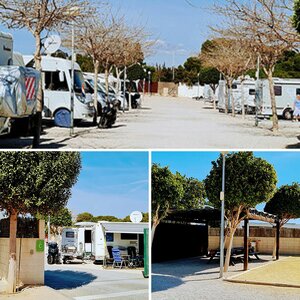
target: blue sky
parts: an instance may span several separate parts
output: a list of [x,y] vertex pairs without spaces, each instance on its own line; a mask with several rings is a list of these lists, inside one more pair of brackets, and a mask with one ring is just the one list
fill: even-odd
[[73,187],[72,196],[67,206],[73,213],[90,212],[95,216],[102,215],[111,215],[119,217],[124,217],[128,215],[133,211],[138,210],[144,212],[148,211],[148,152],[82,152],[82,169],[77,184]]
[[[159,163],[163,166],[169,166],[172,173],[177,171],[190,177],[198,178],[199,180],[203,180],[207,175],[211,169],[211,162],[217,159],[219,152],[154,152],[152,155],[152,161],[155,163]],[[255,152],[256,157],[262,157],[274,165],[278,178],[278,187],[285,184],[289,184],[295,182],[300,182],[300,152]],[[262,204],[257,207],[259,210],[263,210],[265,204]],[[300,223],[300,219],[295,222]],[[295,223],[294,219],[290,222]]]
[[[209,36],[209,31],[208,26],[217,23],[216,17],[212,17],[212,13],[208,9],[213,1],[201,0],[109,0],[114,9],[126,17],[128,24],[135,25],[142,25],[152,34],[152,38],[158,41],[157,48],[154,55],[146,58],[147,63],[154,65],[157,63],[165,63],[169,66],[173,66],[173,53],[174,55],[174,61],[176,66],[182,63],[191,55],[199,52],[201,45]],[[0,31],[13,33],[14,39],[14,50],[25,54],[33,54],[35,45],[32,35],[26,30],[15,30],[11,31],[0,25]]]

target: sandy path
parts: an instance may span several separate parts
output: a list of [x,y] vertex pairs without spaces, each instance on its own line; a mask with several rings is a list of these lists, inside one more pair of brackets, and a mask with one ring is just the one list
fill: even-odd
[[[75,128],[76,138],[70,138],[68,129],[52,127],[47,127],[42,138],[42,148],[65,148],[90,149],[209,149],[279,149],[300,147],[300,142],[298,138],[300,131],[299,123],[280,121],[281,130],[276,136],[268,129],[272,126],[270,121],[262,121],[257,129],[254,125],[253,116],[249,116],[243,121],[240,115],[235,118],[221,114],[202,102],[189,99],[179,98],[146,97],[143,103],[143,109],[127,112],[119,116],[117,124],[111,129],[102,130],[89,126],[83,126]],[[31,139],[25,139],[19,140],[6,138],[0,141],[3,148],[29,147]]]

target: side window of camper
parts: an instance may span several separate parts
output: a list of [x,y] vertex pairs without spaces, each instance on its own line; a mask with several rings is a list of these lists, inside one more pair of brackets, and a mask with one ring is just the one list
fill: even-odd
[[300,88],[297,88],[296,91],[296,95],[300,95]]
[[59,73],[61,72],[57,71],[55,72],[45,72],[45,88],[46,90],[55,91],[69,91],[68,85],[66,80],[65,73],[64,75],[64,79],[65,80],[61,81]]
[[114,242],[114,234],[112,233],[106,233],[106,241],[109,242]]
[[249,89],[249,95],[253,95],[251,96],[256,95],[256,90],[254,89]]
[[282,96],[282,86],[274,86],[275,97],[276,96]]
[[121,233],[121,240],[137,240],[137,234],[123,233]]

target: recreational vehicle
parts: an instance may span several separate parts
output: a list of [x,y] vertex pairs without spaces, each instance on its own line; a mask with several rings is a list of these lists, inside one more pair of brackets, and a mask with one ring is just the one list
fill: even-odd
[[90,258],[93,250],[92,239],[92,233],[93,227],[97,224],[90,222],[75,223],[76,228],[64,228],[62,232],[61,251],[61,256],[64,263],[74,260],[78,259],[82,261],[87,258]]
[[[291,120],[293,117],[293,104],[295,100],[297,94],[300,93],[300,79],[288,79],[274,78],[274,88],[276,101],[277,111],[278,116],[285,118],[283,119]],[[272,111],[271,100],[268,80],[262,80],[258,82],[258,88],[261,92],[257,93],[261,96],[256,100],[259,104],[262,116],[272,116]]]
[[[71,121],[71,115],[70,111],[71,101],[71,61],[61,58],[57,58],[49,56],[42,56],[42,63],[43,84],[44,98],[44,117],[49,118],[53,118],[56,126],[65,127],[70,127]],[[92,97],[87,97],[85,90],[85,85],[84,78],[79,65],[75,62],[74,83],[75,96],[74,103],[74,119],[79,121],[93,116],[94,112]],[[26,66],[34,66],[33,56],[24,56],[24,59]]]
[[143,257],[144,251],[144,244],[143,239],[144,229],[149,227],[148,223],[112,222],[98,222],[93,229],[92,235],[92,239],[94,247],[92,252],[96,262],[104,261],[107,256],[108,258],[111,254],[111,249],[114,247],[118,247],[123,254],[128,254],[128,248],[131,247],[135,248],[136,253]]
[[[246,78],[243,82],[239,79],[233,81],[232,88],[232,97],[234,98],[235,108],[235,112],[242,112],[243,101],[246,113],[254,113],[255,111],[256,103],[255,105],[256,84],[255,80],[250,78]],[[229,96],[228,110],[232,112],[232,100],[227,93],[226,88],[226,81],[222,80],[219,81],[218,98],[218,105],[219,111],[225,111],[226,93],[228,98]]]

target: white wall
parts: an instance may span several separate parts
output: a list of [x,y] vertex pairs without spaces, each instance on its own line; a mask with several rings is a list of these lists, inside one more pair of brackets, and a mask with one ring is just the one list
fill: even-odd
[[185,84],[180,83],[178,87],[178,96],[181,97],[193,98],[196,97],[203,97],[204,90],[204,86],[202,86],[198,87],[198,85],[194,86],[188,86]]

